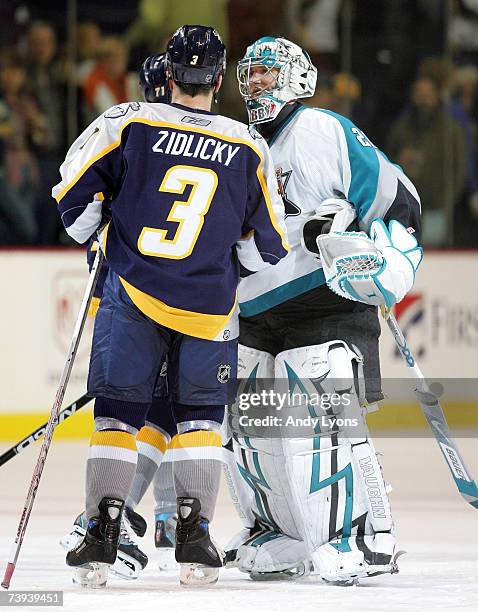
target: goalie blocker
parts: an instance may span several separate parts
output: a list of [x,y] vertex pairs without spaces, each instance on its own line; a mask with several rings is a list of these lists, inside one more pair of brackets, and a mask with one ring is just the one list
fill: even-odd
[[[292,429],[284,437],[268,438],[246,436],[233,432],[234,457],[242,482],[234,487],[235,479],[230,479],[245,528],[227,546],[229,565],[233,564],[257,579],[297,577],[314,571],[327,581],[343,584],[353,583],[357,578],[395,572],[393,523],[385,483],[365,421],[366,403],[363,393],[362,358],[357,348],[353,349],[343,341],[335,340],[321,344],[283,351],[274,359],[269,353],[239,345],[239,375],[245,380],[240,391],[257,389],[258,376],[275,380],[275,390],[283,392],[300,393],[307,397],[304,414],[314,415],[317,420],[307,436],[295,437]],[[319,394],[335,394],[345,399],[338,406],[327,402],[324,408],[314,399]],[[324,419],[334,424],[328,428],[322,426]]]

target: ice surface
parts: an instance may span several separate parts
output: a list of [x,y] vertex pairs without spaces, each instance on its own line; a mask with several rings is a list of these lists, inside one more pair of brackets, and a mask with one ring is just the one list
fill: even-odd
[[[149,529],[141,543],[151,562],[138,580],[129,582],[112,578],[104,590],[92,592],[72,585],[70,572],[63,563],[65,554],[58,544],[59,537],[68,531],[75,516],[82,509],[84,490],[84,464],[88,443],[53,442],[10,590],[31,589],[64,591],[64,610],[119,612],[179,612],[292,611],[401,610],[447,610],[478,609],[478,512],[463,501],[456,489],[434,440],[402,437],[376,439],[376,448],[385,454],[382,459],[386,480],[394,486],[390,495],[400,549],[408,551],[399,561],[400,574],[363,580],[361,586],[345,588],[329,586],[313,578],[292,582],[256,583],[236,570],[222,570],[218,584],[201,590],[179,587],[177,573],[157,571],[152,531],[152,497],[150,491],[137,509],[150,521]],[[0,571],[2,576],[39,449],[38,445],[26,450],[0,469]],[[224,544],[240,526],[226,490],[223,486],[212,531],[219,543]],[[478,477],[477,439],[468,437],[459,439],[458,443],[471,474]]]

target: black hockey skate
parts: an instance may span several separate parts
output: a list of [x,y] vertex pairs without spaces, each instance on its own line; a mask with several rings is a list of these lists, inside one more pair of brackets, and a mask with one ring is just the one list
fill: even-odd
[[201,506],[199,500],[195,498],[177,498],[178,520],[176,530],[176,550],[175,554],[176,560],[180,565],[180,583],[185,586],[211,584],[217,582],[220,567],[222,567],[224,554],[209,536],[209,522],[200,515]]
[[78,545],[67,553],[66,561],[69,566],[75,568],[73,581],[85,587],[100,588],[106,585],[109,566],[115,564],[121,531],[121,523],[124,501],[112,498],[104,497],[98,506],[99,516],[91,518],[88,522],[86,533]]
[[131,528],[138,537],[142,537],[145,535],[147,528],[147,524],[145,519],[141,515],[136,512],[130,507],[126,506],[124,510],[124,515],[128,522]]
[[[147,557],[132,538],[128,530],[128,525],[136,535],[144,534],[146,522],[141,516],[126,506],[124,512],[117,555],[115,563],[109,569],[110,572],[123,579],[136,579],[149,562]],[[83,539],[86,533],[88,522],[83,512],[82,513],[75,519],[72,530],[60,539],[60,543],[62,547],[69,551],[75,548]],[[132,524],[131,517],[135,518],[135,524]]]

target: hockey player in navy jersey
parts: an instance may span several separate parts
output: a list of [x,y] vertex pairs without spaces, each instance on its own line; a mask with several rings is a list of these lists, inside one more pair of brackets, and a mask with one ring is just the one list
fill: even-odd
[[[146,523],[142,517],[134,511],[154,476],[155,510],[155,543],[158,548],[159,566],[161,570],[174,566],[174,532],[172,528],[176,522],[176,498],[172,476],[171,464],[161,465],[167,447],[177,430],[172,413],[171,403],[167,388],[166,367],[163,367],[153,394],[152,403],[143,427],[139,431],[136,437],[138,457],[135,475],[124,511],[117,557],[111,571],[119,577],[127,579],[136,579],[149,560],[136,543],[134,535],[142,537],[146,530]],[[145,101],[153,103],[170,103],[171,93],[167,84],[165,53],[151,55],[143,62],[139,75],[140,87]],[[69,533],[61,538],[60,543],[67,550],[73,549],[85,535],[87,524],[86,516],[83,512],[77,516]],[[90,308],[89,315],[94,317],[98,309],[109,268],[108,263],[104,261],[99,276]],[[99,242],[92,238],[87,248],[87,260],[91,270]]]
[[326,110],[307,108],[298,99],[314,95],[317,73],[306,51],[284,38],[264,37],[249,46],[238,66],[239,89],[246,104],[252,132],[261,134],[270,146],[285,205],[290,252],[277,266],[244,277],[239,287],[240,321],[239,374],[252,389],[257,378],[282,380],[288,392],[307,391],[308,398],[328,392],[348,397],[349,405],[309,407],[318,418],[331,416],[357,419],[358,428],[311,426],[308,436],[296,434],[292,426],[280,440],[235,433],[235,456],[242,477],[237,490],[246,529],[229,546],[228,558],[243,570],[260,577],[304,575],[312,567],[326,581],[351,585],[357,578],[395,572],[395,539],[387,491],[365,421],[366,407],[382,399],[378,347],[380,328],[376,305],[394,306],[410,290],[423,253],[417,242],[420,234],[420,199],[411,181],[348,118]]
[[213,515],[219,484],[221,449],[219,430],[227,398],[225,382],[235,374],[237,359],[237,288],[239,269],[237,244],[246,236],[254,242],[254,259],[265,267],[277,263],[288,251],[282,226],[284,210],[278,193],[272,161],[264,140],[251,138],[245,125],[210,112],[212,100],[220,88],[225,67],[225,49],[216,31],[204,26],[182,26],[171,39],[167,49],[168,76],[172,89],[172,104],[127,103],[111,109],[92,123],[71,147],[60,169],[62,181],[52,190],[67,232],[79,242],[86,242],[101,224],[104,202],[109,202],[112,216],[99,238],[110,268],[96,319],[87,391],[95,397],[95,431],[91,439],[86,478],[86,516],[89,522],[84,540],[67,555],[67,563],[75,569],[76,580],[85,585],[105,585],[108,566],[115,562],[123,507],[134,476],[137,456],[135,434],[144,424],[162,362],[168,357],[174,414],[178,430],[174,449],[174,476],[178,508],[176,559],[181,565],[181,583],[216,581],[223,554],[209,538],[209,523]]

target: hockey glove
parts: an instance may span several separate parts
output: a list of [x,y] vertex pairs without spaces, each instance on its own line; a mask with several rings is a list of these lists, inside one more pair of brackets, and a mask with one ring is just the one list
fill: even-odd
[[416,271],[423,257],[423,249],[418,245],[417,241],[402,224],[395,220],[391,221],[388,229],[382,219],[375,219],[371,225],[370,238],[363,232],[332,232],[318,237],[317,242],[324,273],[328,287],[337,294],[344,298],[378,306],[382,304],[389,307],[402,300],[413,285]]
[[355,220],[355,213],[354,209],[350,203],[344,199],[332,198],[328,198],[322,202],[316,211],[315,215],[306,220],[302,227],[301,238],[302,246],[306,253],[315,257],[319,257],[319,253],[317,243],[317,236],[331,232],[343,232],[349,229],[354,229],[349,225]]

